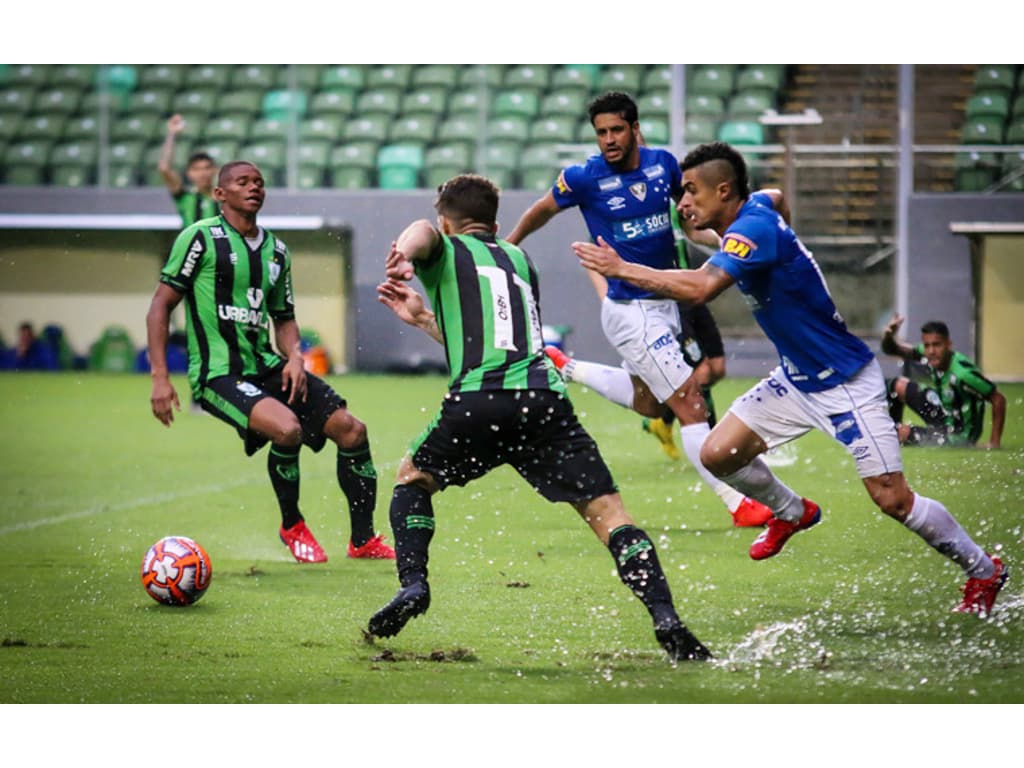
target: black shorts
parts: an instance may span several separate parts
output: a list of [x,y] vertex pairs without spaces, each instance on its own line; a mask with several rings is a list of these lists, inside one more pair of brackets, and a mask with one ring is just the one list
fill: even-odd
[[447,395],[435,420],[413,443],[410,449],[413,464],[419,470],[430,474],[442,489],[450,485],[462,486],[503,464],[509,464],[539,493],[550,501],[575,503],[614,493],[617,488],[595,442],[578,421],[568,397],[547,390],[485,391]]
[[327,439],[323,431],[326,421],[335,411],[346,406],[346,401],[321,379],[307,372],[307,395],[305,401],[299,400],[288,405],[289,391],[282,391],[282,366],[260,375],[250,376],[220,376],[207,381],[200,393],[199,401],[203,409],[235,427],[245,444],[246,455],[252,456],[270,440],[248,429],[248,423],[253,407],[264,398],[271,397],[287,405],[297,416],[303,431],[303,442],[317,452],[323,448]]
[[679,303],[679,311],[681,332],[677,338],[680,344],[687,364],[694,368],[706,358],[724,357],[724,347],[721,335],[713,316],[706,305],[690,305]]

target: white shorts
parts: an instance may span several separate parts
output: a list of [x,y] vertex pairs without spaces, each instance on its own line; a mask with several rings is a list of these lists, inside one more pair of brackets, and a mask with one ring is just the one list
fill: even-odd
[[883,376],[877,360],[873,360],[846,383],[821,392],[805,393],[795,388],[778,366],[772,373],[735,401],[729,410],[761,438],[770,449],[799,437],[816,428],[830,435],[843,445],[853,458],[860,478],[866,478],[903,470],[896,427],[889,413]]
[[623,359],[623,368],[629,373],[640,378],[660,403],[666,402],[690,376],[692,369],[685,360],[677,338],[681,329],[676,301],[664,299],[650,299],[618,301],[605,298],[602,303],[601,314],[602,327],[607,338]]

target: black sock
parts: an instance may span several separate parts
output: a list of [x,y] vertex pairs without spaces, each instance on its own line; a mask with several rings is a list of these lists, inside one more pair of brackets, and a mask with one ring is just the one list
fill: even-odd
[[282,527],[288,529],[304,519],[298,509],[300,478],[299,461],[300,445],[294,448],[272,444],[268,454],[268,462],[267,466],[273,488],[278,500],[282,517]]
[[714,428],[717,422],[717,417],[710,387],[702,387],[701,390],[708,412],[708,420],[709,428]]
[[890,378],[886,380],[888,400],[889,412],[892,419],[896,424],[901,423],[904,411],[904,403],[895,392],[895,379]]
[[390,508],[390,522],[395,539],[396,561],[400,583],[404,587],[418,581],[426,581],[427,575],[428,549],[434,533],[435,523],[430,493],[417,484],[399,485],[394,488]]
[[351,540],[355,547],[362,546],[374,536],[373,516],[376,504],[377,490],[377,474],[372,461],[369,442],[350,450],[337,449],[337,475],[338,483],[347,501],[349,508],[351,528]]
[[669,407],[664,407],[660,419],[667,425],[672,425],[676,418],[674,413]]
[[644,604],[647,608],[656,626],[680,621],[673,605],[670,589],[662,569],[653,543],[644,531],[632,525],[624,525],[612,532],[608,546],[615,559],[620,578]]

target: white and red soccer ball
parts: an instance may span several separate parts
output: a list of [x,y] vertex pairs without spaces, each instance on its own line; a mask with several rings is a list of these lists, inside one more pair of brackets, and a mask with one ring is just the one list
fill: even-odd
[[170,536],[161,539],[150,547],[143,560],[141,568],[141,579],[146,592],[155,600],[166,605],[179,606],[189,605],[200,599],[209,586],[212,570],[210,559],[204,549],[192,539],[182,536]]

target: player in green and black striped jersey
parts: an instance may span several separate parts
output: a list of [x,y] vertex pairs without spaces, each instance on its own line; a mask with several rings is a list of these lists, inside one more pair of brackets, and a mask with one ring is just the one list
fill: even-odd
[[[921,326],[922,342],[913,347],[898,340],[896,334],[904,319],[897,313],[889,322],[881,339],[882,352],[902,358],[906,365],[922,363],[931,386],[921,386],[911,377],[903,376],[890,379],[887,383],[891,415],[896,423],[901,443],[911,445],[971,446],[977,444],[983,430],[986,401],[992,403],[992,427],[989,441],[979,447],[993,449],[1000,447],[1006,409],[1006,399],[971,359],[954,349],[946,324],[939,321],[930,321]],[[905,403],[926,422],[924,427],[901,424]]]
[[[250,456],[269,441],[268,472],[283,516],[279,536],[299,562],[322,562],[328,559],[299,512],[299,454],[302,443],[319,452],[328,439],[337,444],[337,478],[349,507],[352,528],[348,556],[393,559],[394,552],[372,528],[376,497],[376,479],[365,425],[348,412],[345,401],[319,378],[305,371],[292,293],[290,256],[284,242],[257,224],[257,215],[265,199],[264,180],[257,166],[246,162],[233,162],[222,167],[214,194],[223,207],[220,216],[200,220],[179,233],[163,271],[146,320],[153,384],[151,403],[154,416],[169,427],[179,400],[167,373],[166,350],[170,312],[185,298],[189,355],[189,379],[194,398],[209,412],[236,428]],[[277,350],[270,344],[271,323]]]
[[186,187],[181,177],[173,166],[173,156],[176,137],[185,130],[185,120],[177,114],[169,118],[167,134],[159,156],[158,168],[171,195],[184,228],[202,219],[216,216],[219,212],[219,206],[213,195],[214,182],[217,175],[216,165],[212,157],[204,152],[196,152],[189,157],[186,168],[185,175],[191,187]]
[[[438,416],[414,442],[400,464],[390,510],[401,587],[396,596],[369,620],[369,633],[383,637],[396,635],[411,618],[428,610],[430,600],[427,561],[435,524],[431,495],[451,485],[464,485],[507,463],[549,501],[571,503],[613,554],[622,580],[644,603],[653,619],[656,637],[673,660],[705,660],[711,655],[680,621],[652,540],[631,521],[596,445],[577,420],[563,383],[542,349],[538,275],[524,251],[497,237],[498,190],[488,179],[464,174],[442,184],[437,197],[438,229],[423,219],[408,226],[393,244],[385,267],[389,279],[378,288],[381,300],[404,321],[423,330],[444,345],[450,370],[449,390]],[[415,274],[421,279],[435,311],[426,310],[421,297],[404,283]]]

